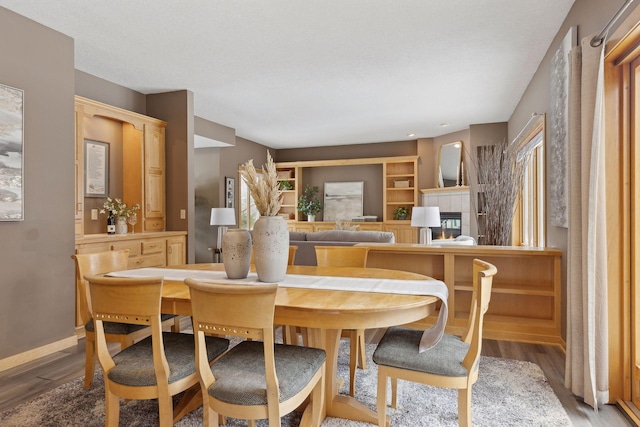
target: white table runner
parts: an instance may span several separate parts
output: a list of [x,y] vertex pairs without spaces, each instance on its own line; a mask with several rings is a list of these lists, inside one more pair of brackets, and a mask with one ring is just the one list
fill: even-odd
[[[445,283],[439,280],[430,279],[426,280],[413,280],[327,276],[287,274],[284,280],[278,282],[278,286],[299,288],[350,291],[435,296],[441,300],[442,304],[436,324],[424,332],[420,344],[420,352],[427,350],[437,344],[443,334],[448,315],[447,299],[448,295],[448,290]],[[236,284],[265,284],[259,281],[255,272],[250,272],[246,279],[228,279],[224,271],[157,268],[140,268],[109,273],[109,276],[118,277],[148,277],[161,276],[166,280],[183,281],[187,278],[208,282]]]

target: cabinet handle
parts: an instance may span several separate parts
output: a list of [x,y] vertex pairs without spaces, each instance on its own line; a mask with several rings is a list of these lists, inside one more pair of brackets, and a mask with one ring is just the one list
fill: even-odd
[[172,254],[172,247],[169,247],[169,254]]

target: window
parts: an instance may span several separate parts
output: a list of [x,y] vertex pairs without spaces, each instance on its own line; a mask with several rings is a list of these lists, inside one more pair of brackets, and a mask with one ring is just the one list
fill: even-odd
[[543,115],[523,138],[518,151],[517,160],[526,162],[522,189],[520,193],[519,202],[515,219],[513,236],[515,245],[535,247],[545,247],[545,164],[544,141],[544,117]]
[[255,204],[255,201],[251,195],[245,179],[240,174],[240,221],[239,228],[252,230],[255,223],[260,215]]

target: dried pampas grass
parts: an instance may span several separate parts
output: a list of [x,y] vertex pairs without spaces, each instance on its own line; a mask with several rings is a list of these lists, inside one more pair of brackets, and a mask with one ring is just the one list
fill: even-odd
[[278,181],[276,168],[272,158],[267,149],[267,162],[264,166],[263,173],[258,173],[253,163],[253,159],[246,162],[243,170],[240,171],[242,177],[246,182],[258,210],[261,216],[277,216],[282,204],[282,192]]

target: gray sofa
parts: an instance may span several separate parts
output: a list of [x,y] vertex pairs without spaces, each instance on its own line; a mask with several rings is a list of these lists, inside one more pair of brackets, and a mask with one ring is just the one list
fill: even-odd
[[358,243],[366,242],[379,243],[395,243],[395,238],[393,233],[389,232],[367,231],[329,230],[328,231],[308,232],[290,232],[290,245],[298,247],[295,257],[294,265],[317,265],[315,250],[315,245],[328,246],[352,246]]

